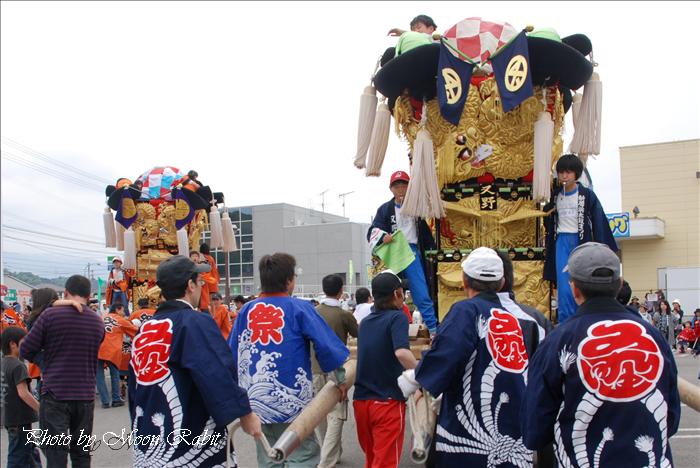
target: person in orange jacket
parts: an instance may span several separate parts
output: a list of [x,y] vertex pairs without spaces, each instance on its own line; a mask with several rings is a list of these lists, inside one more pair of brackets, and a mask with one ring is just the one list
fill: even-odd
[[14,308],[6,306],[4,302],[0,306],[1,311],[0,314],[0,333],[4,330],[9,327],[17,327],[22,328],[26,333],[27,329],[24,322],[20,316]]
[[223,303],[221,295],[218,293],[213,293],[211,296],[211,314],[222,334],[224,339],[228,339],[230,333],[232,329],[232,323],[229,315],[229,311]]
[[[204,282],[200,299],[199,310],[203,312],[210,313],[210,294],[218,292],[219,275],[214,261],[214,270],[212,271],[201,273],[200,277]],[[205,256],[196,251],[192,251],[190,254],[190,259],[197,264],[207,264],[211,265]]]
[[218,288],[220,281],[220,275],[218,270],[216,261],[210,252],[210,248],[208,244],[202,243],[200,246],[200,253],[206,261],[210,266],[210,271],[205,274],[205,275],[209,275],[209,282],[205,276],[204,279],[209,286],[209,294],[218,293]]
[[120,388],[119,367],[122,363],[122,349],[125,334],[133,339],[139,328],[124,317],[124,305],[120,303],[115,303],[110,306],[110,312],[103,317],[105,328],[105,336],[98,353],[97,374],[97,387],[103,408],[110,408],[108,391],[105,384],[104,367],[108,367],[110,371],[112,394],[112,407],[117,407],[125,404],[120,395]]
[[106,292],[106,303],[111,306],[114,303],[121,302],[128,312],[129,292],[129,281],[130,279],[127,271],[122,269],[122,260],[118,257],[114,257],[113,262],[112,260],[113,267],[109,274]]
[[129,317],[130,321],[138,320],[142,323],[147,320],[151,318],[155,313],[155,309],[149,308],[149,299],[145,297],[141,297],[137,302],[138,309],[133,312]]

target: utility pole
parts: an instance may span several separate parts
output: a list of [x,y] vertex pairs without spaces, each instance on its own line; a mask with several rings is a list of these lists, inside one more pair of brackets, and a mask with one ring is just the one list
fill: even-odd
[[325,194],[331,189],[327,189],[318,194],[321,196],[322,200],[321,202],[322,212],[325,213]]
[[346,204],[345,199],[347,195],[354,193],[354,191],[349,191],[351,192],[346,192],[339,195],[339,198],[343,198],[342,199],[343,217],[345,217],[345,208]]

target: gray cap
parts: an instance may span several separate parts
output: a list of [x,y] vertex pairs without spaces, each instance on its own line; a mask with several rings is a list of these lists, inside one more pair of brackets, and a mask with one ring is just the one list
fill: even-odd
[[175,287],[179,287],[187,283],[192,276],[197,273],[207,272],[211,270],[211,266],[207,263],[197,264],[185,256],[178,255],[171,257],[160,263],[156,271],[156,284],[163,289]]
[[620,281],[620,261],[617,256],[607,245],[595,242],[587,242],[575,248],[571,253],[564,271],[568,271],[572,279],[583,283],[596,284],[611,284]]

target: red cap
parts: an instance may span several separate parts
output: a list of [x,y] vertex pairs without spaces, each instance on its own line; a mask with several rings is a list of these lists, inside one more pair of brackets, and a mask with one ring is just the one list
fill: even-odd
[[390,188],[395,182],[400,181],[404,181],[408,183],[410,180],[409,174],[403,171],[396,171],[391,175],[390,182]]

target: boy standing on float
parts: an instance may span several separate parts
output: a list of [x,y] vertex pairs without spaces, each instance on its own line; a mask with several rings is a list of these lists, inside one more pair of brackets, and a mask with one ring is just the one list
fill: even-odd
[[414,261],[404,270],[400,273],[408,280],[414,303],[422,315],[424,322],[432,335],[436,332],[437,324],[434,305],[430,296],[422,259],[425,250],[436,249],[435,243],[427,223],[423,219],[402,215],[401,210],[410,178],[405,171],[395,171],[390,178],[390,189],[394,197],[379,207],[367,234],[368,240],[372,249],[380,245],[389,243],[393,241],[393,235],[397,230],[401,230],[415,256]]

